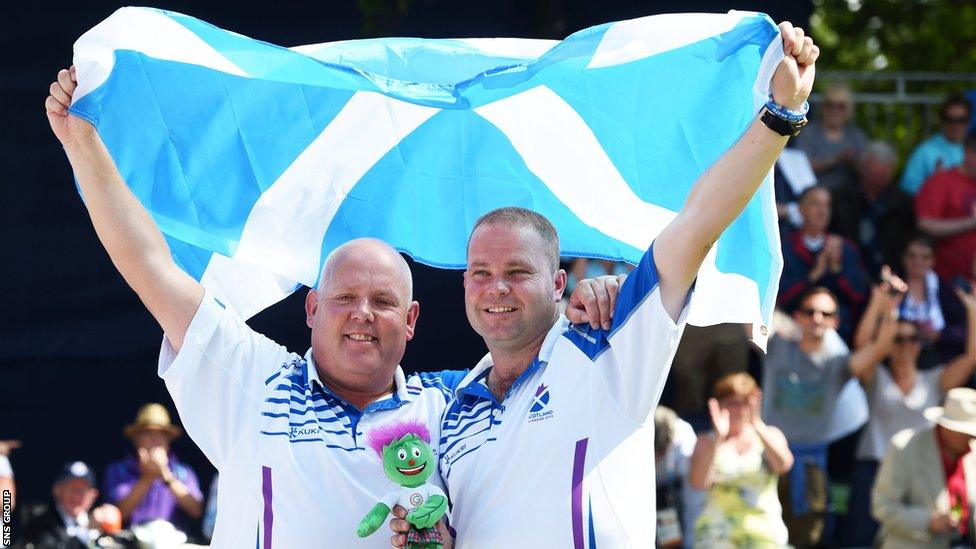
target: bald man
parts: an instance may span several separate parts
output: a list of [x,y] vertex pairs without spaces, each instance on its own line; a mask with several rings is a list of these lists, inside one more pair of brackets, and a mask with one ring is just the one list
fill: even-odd
[[[213,547],[389,547],[387,537],[378,535],[361,541],[356,535],[356,524],[388,491],[390,485],[374,455],[364,450],[363,435],[373,426],[401,420],[420,420],[429,426],[433,442],[439,439],[442,413],[466,370],[405,375],[399,365],[407,342],[413,337],[420,306],[412,297],[412,277],[406,261],[390,245],[375,239],[355,239],[335,249],[325,260],[318,288],[309,291],[305,304],[307,325],[311,328],[311,347],[303,357],[251,330],[242,319],[227,310],[197,282],[177,267],[157,226],[125,184],[93,125],[67,112],[76,83],[73,69],[60,71],[45,104],[52,131],[63,146],[85,200],[95,231],[117,268],[165,332],[158,368],[177,406],[186,431],[220,472]],[[605,284],[617,284],[614,276],[578,284],[585,292],[607,295]],[[441,483],[440,475],[433,475],[428,482]]]
[[79,184],[95,230],[120,273],[166,332],[158,366],[188,433],[221,473],[213,547],[389,547],[386,536],[357,539],[356,524],[390,488],[380,463],[364,447],[362,436],[374,425],[408,419],[426,422],[436,440],[442,410],[464,372],[421,373],[406,377],[398,364],[416,327],[420,306],[412,298],[410,267],[394,249],[379,240],[354,239],[331,253],[324,265],[319,287],[307,293],[306,322],[311,329],[311,348],[303,357],[252,331],[243,320],[227,310],[174,263],[161,233],[122,179],[97,132],[89,123],[66,112],[75,86],[73,71],[61,71],[45,104],[52,130],[63,146]]

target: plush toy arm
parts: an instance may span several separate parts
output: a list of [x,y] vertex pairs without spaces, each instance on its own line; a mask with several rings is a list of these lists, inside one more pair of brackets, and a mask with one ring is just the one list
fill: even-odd
[[420,529],[432,527],[446,513],[447,507],[447,497],[440,495],[432,495],[425,503],[406,516],[406,520],[417,528]]
[[383,523],[390,512],[390,507],[382,502],[378,502],[361,521],[358,526],[357,535],[362,538],[366,537],[374,533]]

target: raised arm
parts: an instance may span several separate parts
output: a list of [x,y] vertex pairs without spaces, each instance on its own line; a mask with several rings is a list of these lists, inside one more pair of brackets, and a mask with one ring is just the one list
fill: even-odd
[[965,385],[976,369],[976,292],[972,291],[967,293],[958,288],[954,288],[956,293],[966,310],[967,323],[966,348],[964,354],[955,357],[943,370],[940,376],[940,385],[943,392]]
[[204,295],[202,286],[181,270],[173,261],[164,238],[150,216],[125,184],[112,159],[94,127],[86,121],[67,112],[77,83],[73,68],[59,71],[57,81],[51,84],[50,93],[45,103],[48,118],[53,132],[63,146],[78,182],[96,233],[119,272],[140,298],[162,328],[174,349],[179,350],[188,327]]
[[857,328],[854,341],[855,351],[851,356],[850,363],[851,373],[863,384],[868,384],[873,378],[878,364],[891,350],[897,331],[897,322],[896,313],[907,290],[907,284],[891,272],[889,266],[883,266],[881,273],[882,282],[873,287],[868,307]]
[[688,482],[695,490],[707,490],[711,487],[713,480],[713,468],[715,456],[719,446],[725,442],[728,436],[730,427],[730,412],[726,409],[722,409],[715,398],[709,398],[708,407],[713,426],[713,432],[700,434],[690,460],[688,476]]
[[892,310],[888,310],[882,317],[876,338],[850,355],[849,364],[851,375],[859,380],[863,384],[868,384],[873,379],[878,363],[890,353],[897,334],[897,321]]
[[[663,304],[672,318],[677,318],[689,289],[706,254],[722,232],[742,212],[787,142],[787,138],[769,129],[757,118],[735,145],[701,176],[692,189],[680,213],[659,235],[654,246],[654,257],[658,270]],[[819,50],[801,29],[786,22],[780,24],[785,56],[773,76],[771,86],[774,102],[791,110],[799,110],[809,95],[812,88]]]
[[762,392],[757,390],[748,399],[750,414],[750,422],[752,426],[763,445],[763,458],[774,475],[783,475],[790,471],[794,463],[794,457],[789,447],[785,435],[777,427],[766,425],[762,418]]

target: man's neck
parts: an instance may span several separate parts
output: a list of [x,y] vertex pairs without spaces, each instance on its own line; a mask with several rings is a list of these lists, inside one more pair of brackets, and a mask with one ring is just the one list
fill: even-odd
[[803,335],[800,340],[799,343],[800,350],[807,355],[817,354],[822,348],[824,343],[824,338],[806,335]]
[[487,380],[488,388],[500,403],[515,381],[526,371],[529,366],[538,356],[549,330],[546,330],[532,342],[520,349],[512,350],[488,347],[491,355],[493,364]]
[[389,383],[385,386],[378,386],[367,388],[352,388],[344,385],[331,378],[323,371],[319,368],[318,375],[323,385],[328,388],[331,392],[344,401],[354,406],[361,411],[365,409],[368,405],[389,395],[395,390],[395,382],[391,379]]
[[805,237],[811,239],[821,238],[826,237],[826,230],[821,230],[808,227],[801,227],[801,234]]

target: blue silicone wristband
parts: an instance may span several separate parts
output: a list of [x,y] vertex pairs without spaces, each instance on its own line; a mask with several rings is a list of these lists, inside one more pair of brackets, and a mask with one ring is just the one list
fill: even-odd
[[800,110],[791,110],[783,106],[776,103],[770,94],[768,102],[766,104],[766,108],[774,115],[790,122],[799,122],[805,119],[810,107],[808,101],[805,101]]

